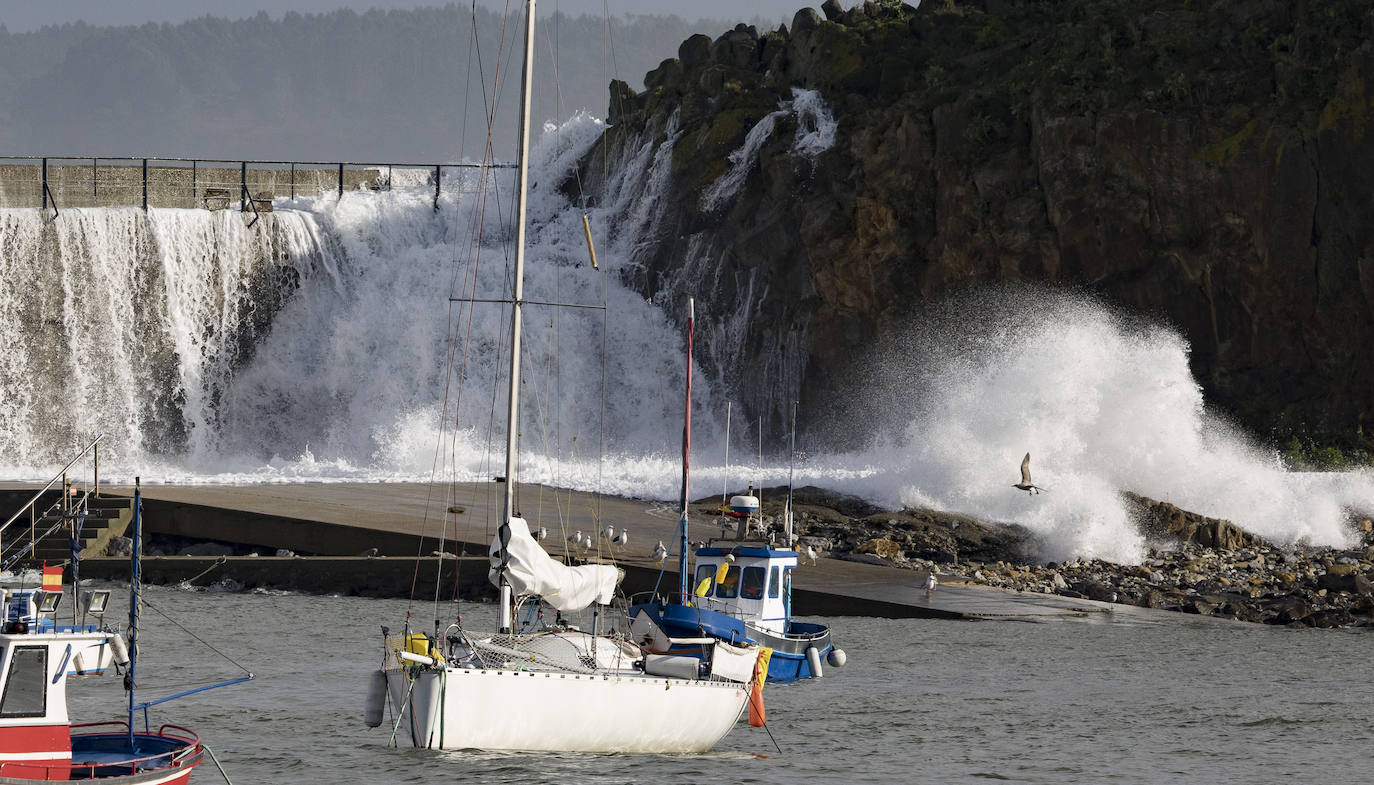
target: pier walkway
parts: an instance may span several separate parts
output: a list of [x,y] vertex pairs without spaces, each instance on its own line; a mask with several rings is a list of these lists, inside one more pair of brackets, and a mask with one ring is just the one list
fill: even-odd
[[[457,569],[464,596],[491,594],[486,578],[486,551],[498,524],[503,490],[501,483],[463,483],[442,488],[425,484],[350,482],[239,486],[143,486],[146,532],[245,545],[263,549],[260,557],[163,557],[144,560],[149,581],[174,582],[205,574],[204,582],[228,577],[246,585],[381,596],[406,596],[419,564],[425,585],[432,585],[443,520],[442,550],[464,557],[443,559]],[[940,586],[928,596],[922,588],[924,572],[821,556],[814,565],[804,559],[793,580],[794,607],[800,615],[862,615],[897,618],[1030,619],[1158,619],[1179,614],[1048,595],[1012,592],[965,584],[957,574],[939,573]],[[519,507],[535,531],[541,524],[550,530],[544,547],[556,556],[564,555],[566,537],[577,530],[600,541],[600,558],[625,568],[625,592],[668,591],[677,585],[676,556],[661,568],[650,556],[659,540],[671,546],[678,515],[671,504],[523,485]],[[696,505],[691,520],[691,539],[698,542],[721,534],[707,505]],[[628,546],[611,551],[594,528],[593,512],[599,505],[602,522],[628,534]],[[83,575],[120,577],[123,559],[83,559]],[[102,487],[102,495],[131,495],[132,488]],[[316,555],[308,558],[274,557],[278,549]],[[572,558],[597,558],[596,547],[588,553],[568,546]]]

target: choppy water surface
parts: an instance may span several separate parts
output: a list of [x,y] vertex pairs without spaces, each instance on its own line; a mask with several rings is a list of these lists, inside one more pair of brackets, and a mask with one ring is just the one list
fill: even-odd
[[[369,729],[361,723],[365,676],[380,663],[380,623],[399,628],[408,604],[402,601],[264,594],[199,594],[152,588],[148,602],[256,672],[255,682],[191,696],[153,709],[153,721],[183,724],[202,734],[235,783],[557,782],[562,783],[711,782],[806,782],[1251,783],[1302,777],[1309,781],[1347,781],[1374,739],[1374,687],[1368,678],[1369,635],[1214,623],[1170,617],[1165,624],[1058,622],[962,622],[828,618],[851,662],[816,682],[766,689],[769,727],[782,752],[775,750],[766,733],[742,723],[708,756],[496,754],[388,748],[387,728]],[[175,685],[234,676],[231,666],[148,609],[140,697],[161,697]],[[124,705],[118,677],[105,676],[73,685],[74,721],[103,720]],[[491,606],[464,605],[465,621],[476,630],[491,625]],[[221,781],[209,763],[194,778],[203,784]],[[432,605],[415,605],[416,619],[432,616]]]

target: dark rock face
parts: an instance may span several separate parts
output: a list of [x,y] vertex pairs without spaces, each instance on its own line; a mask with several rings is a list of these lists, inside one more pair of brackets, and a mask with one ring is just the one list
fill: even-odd
[[1180,543],[1191,543],[1202,547],[1223,550],[1238,550],[1242,548],[1262,546],[1266,544],[1263,539],[1243,530],[1226,520],[1210,518],[1186,511],[1166,502],[1155,501],[1131,492],[1123,492],[1124,496],[1133,510],[1138,528],[1149,538],[1164,539]]
[[[1363,3],[1288,4],[1270,0],[1201,4],[1177,0],[1066,0],[1054,3],[924,3],[919,7],[827,2],[821,12],[802,10],[789,28],[761,32],[742,25],[711,42],[698,35],[648,77],[644,94],[613,84],[610,161],[662,156],[667,175],[650,242],[643,243],[624,276],[641,292],[673,307],[689,292],[708,308],[701,358],[724,379],[750,378],[729,394],[781,432],[787,401],[800,394],[804,417],[847,389],[853,358],[905,319],[912,307],[980,283],[1029,281],[1091,290],[1110,302],[1173,324],[1192,345],[1191,366],[1211,400],[1260,432],[1309,429],[1368,440],[1374,404],[1374,223],[1368,220],[1374,120],[1374,20]],[[815,91],[834,115],[835,142],[817,154],[799,154],[796,141],[812,121],[795,110],[793,88]],[[710,199],[754,129],[773,122],[736,192]],[[598,158],[582,172],[594,193],[604,170]]]

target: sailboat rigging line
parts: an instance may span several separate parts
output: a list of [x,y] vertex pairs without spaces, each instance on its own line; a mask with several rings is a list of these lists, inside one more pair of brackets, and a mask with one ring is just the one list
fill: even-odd
[[141,596],[141,604],[155,611],[173,625],[236,667],[252,676],[252,672],[229,656],[212,645],[178,622],[172,617],[145,598]]
[[[504,48],[506,19],[509,13],[509,4],[502,20],[502,31],[490,101],[487,100],[485,72],[481,65],[480,40],[476,34],[476,13],[474,0],[471,17],[474,45],[469,54],[476,49],[487,125],[486,143],[484,148],[483,163],[477,190],[478,195],[476,207],[473,212],[473,223],[467,250],[466,272],[462,290],[476,292],[479,276],[483,231],[488,193],[494,187],[489,173],[492,160],[495,109],[499,92],[501,52]],[[468,308],[463,342],[451,341],[447,361],[444,402],[445,424],[449,410],[449,397],[452,380],[454,345],[461,342],[462,351],[458,366],[458,383],[452,409],[456,434],[460,414],[462,392],[466,375],[468,349],[471,345],[472,309]],[[442,572],[444,536],[447,532],[447,518],[441,527],[439,556],[436,562],[435,587],[433,600],[436,617],[439,600],[440,580]],[[424,520],[421,539],[417,546],[417,557],[422,554],[424,534],[427,530],[430,506],[433,500],[432,482],[426,499]],[[413,604],[417,586],[420,563],[418,557],[412,577],[410,597]],[[437,438],[442,446],[446,427],[442,424]],[[454,596],[458,595],[459,575],[455,568]],[[500,213],[499,187],[496,191],[498,217]],[[457,321],[462,324],[463,310],[460,306]],[[455,314],[450,310],[448,323],[453,324]],[[431,468],[431,477],[438,474],[437,465]],[[449,457],[451,465],[456,462],[456,454]],[[435,465],[441,452],[436,449]],[[457,268],[455,247],[455,279]],[[450,281],[451,290],[456,281]],[[450,298],[451,309],[454,298]],[[457,523],[455,519],[455,540]]]
[[[606,305],[554,302],[530,300],[521,300],[520,305],[527,305],[600,310],[606,310]],[[512,300],[508,298],[451,298],[449,302],[513,304]]]

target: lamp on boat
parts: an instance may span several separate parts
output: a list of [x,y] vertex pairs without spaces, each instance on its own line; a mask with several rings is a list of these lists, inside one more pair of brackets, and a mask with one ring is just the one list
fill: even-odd
[[78,603],[82,614],[84,626],[86,616],[90,614],[96,615],[100,625],[104,626],[104,616],[110,596],[110,590],[94,590],[80,592]]
[[55,592],[41,592],[38,602],[37,612],[40,614],[49,614],[54,613],[63,595]]

